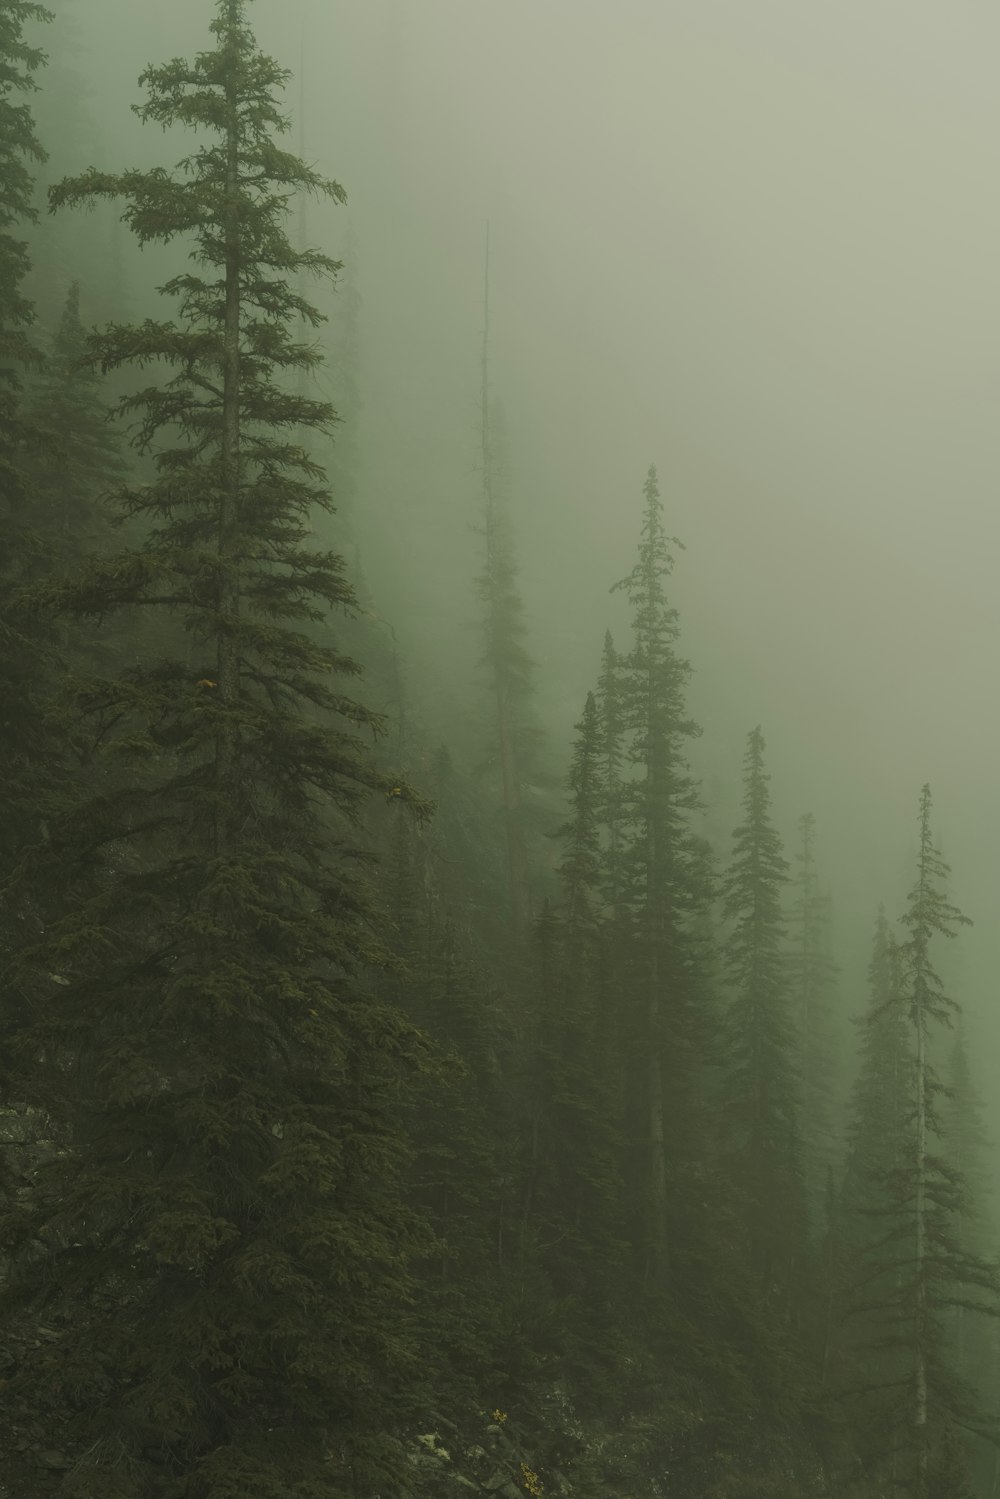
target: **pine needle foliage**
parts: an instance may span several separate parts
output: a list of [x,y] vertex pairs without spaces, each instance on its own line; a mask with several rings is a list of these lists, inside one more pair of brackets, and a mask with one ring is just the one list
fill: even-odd
[[617,1178],[621,1143],[615,1112],[620,1108],[616,1027],[604,981],[604,928],[600,918],[600,723],[595,695],[589,692],[577,730],[569,774],[570,816],[556,834],[564,851],[558,868],[563,899],[552,915],[550,932],[539,931],[537,1000],[534,1029],[539,1078],[534,1110],[539,1137],[539,1168],[532,1188],[546,1268],[560,1297],[569,1297],[569,1320],[579,1328],[595,1314],[606,1316],[622,1271]]
[[[668,594],[668,580],[674,569],[674,549],[681,545],[666,532],[656,470],[651,465],[643,487],[644,506],[637,560],[630,574],[614,587],[625,592],[632,608],[633,646],[619,665],[618,685],[621,722],[628,737],[628,758],[638,774],[629,789],[628,815],[632,826],[630,873],[631,897],[645,905],[650,920],[664,928],[684,904],[684,854],[688,846],[688,814],[699,806],[697,788],[686,761],[685,743],[701,731],[687,714],[685,695],[692,668],[678,653],[679,615]],[[609,657],[604,670],[614,668]]]
[[[175,171],[88,172],[51,190],[53,208],[117,197],[139,242],[187,240],[192,267],[161,288],[178,306],[174,319],[104,329],[89,344],[97,366],[162,366],[167,378],[122,399],[155,475],[119,487],[120,514],[142,521],[142,541],[38,592],[37,607],[78,619],[165,611],[187,631],[198,660],[147,657],[113,677],[77,681],[78,738],[115,770],[114,790],[69,807],[19,877],[59,888],[63,912],[21,950],[9,979],[24,996],[21,1023],[6,1027],[23,1097],[73,1136],[1,1227],[14,1267],[3,1300],[4,1326],[43,1316],[55,1339],[25,1352],[5,1394],[0,1463],[17,1493],[91,1499],[317,1499],[398,1487],[405,1383],[416,1383],[407,1259],[425,1240],[397,1181],[406,1153],[395,1106],[402,1083],[423,1064],[420,1038],[365,977],[382,950],[372,923],[357,822],[371,793],[420,800],[377,770],[359,731],[377,734],[381,722],[344,687],[355,664],[312,638],[310,628],[354,601],[339,558],[310,545],[307,516],[327,504],[322,472],[288,434],[331,425],[330,407],[286,392],[282,377],[318,357],[289,333],[292,322],[317,316],[290,283],[300,270],[334,274],[337,264],[316,250],[294,250],[284,229],[288,199],[303,188],[342,202],[344,191],[280,148],[282,70],[256,48],[244,0],[220,0],[210,51],[146,70],[142,121],[197,131],[203,140]],[[39,1465],[29,1434],[41,1424],[66,1460],[66,1472]]]
[[[692,919],[704,905],[705,894],[689,818],[699,804],[697,786],[686,761],[686,742],[700,731],[687,714],[685,695],[691,667],[678,653],[679,617],[668,590],[677,542],[667,535],[655,466],[649,467],[643,488],[643,508],[637,559],[629,575],[614,587],[625,592],[632,610],[632,649],[617,663],[615,699],[604,690],[606,784],[614,784],[612,700],[622,728],[627,773],[622,788],[620,896],[627,919],[618,925],[627,949],[617,971],[627,1006],[625,1033],[630,1059],[628,1130],[635,1142],[634,1159],[643,1162],[637,1186],[636,1238],[649,1283],[663,1283],[667,1274],[673,1223],[677,1224],[680,1184],[698,1151],[698,1092],[704,1060],[690,964]],[[612,658],[605,656],[605,676],[615,668]]]
[[582,717],[578,724],[569,777],[569,787],[572,799],[571,817],[556,831],[564,850],[558,869],[564,892],[564,921],[572,936],[574,950],[580,940],[593,933],[598,914],[601,864],[599,829],[600,789],[600,729],[596,700],[593,693],[588,693]]
[[34,307],[23,294],[22,283],[30,268],[28,245],[17,233],[19,226],[33,222],[37,216],[33,203],[34,176],[31,167],[48,159],[37,137],[31,107],[23,97],[38,88],[33,76],[44,62],[44,52],[25,41],[25,28],[29,23],[50,22],[53,14],[43,6],[27,0],[2,0],[0,7],[0,396],[0,451],[3,461],[1,492],[10,493],[12,476],[9,453],[18,434],[15,394],[20,389],[24,368],[37,363],[38,355],[29,335],[34,318]]
[[960,1015],[959,1003],[947,991],[934,962],[933,943],[954,937],[967,920],[946,893],[950,870],[932,839],[930,789],[925,785],[919,798],[917,871],[902,920],[903,938],[898,947],[898,975],[879,1021],[883,1035],[880,1049],[888,1059],[889,1030],[883,1021],[892,1018],[892,1052],[897,1049],[901,1015],[906,1025],[906,1090],[895,1084],[895,1105],[906,1108],[901,1118],[885,1119],[892,1151],[873,1184],[878,1194],[867,1213],[873,1223],[846,1304],[853,1317],[863,1318],[861,1343],[868,1376],[857,1393],[864,1402],[857,1429],[872,1427],[869,1460],[872,1471],[887,1470],[918,1499],[936,1499],[935,1474],[942,1462],[954,1473],[955,1428],[985,1434],[991,1431],[958,1367],[947,1335],[956,1309],[997,1316],[1000,1287],[995,1267],[962,1244],[962,1219],[967,1187],[962,1174],[948,1160],[942,1137],[944,1088],[931,1061],[936,1035]]
[[796,1060],[800,1091],[803,1170],[810,1213],[810,1227],[815,1237],[823,1220],[826,1180],[838,1154],[835,1128],[837,1067],[832,1031],[832,997],[838,969],[830,954],[830,900],[819,887],[815,854],[815,817],[807,812],[798,821],[799,840],[796,855],[795,898],[791,913],[788,957],[789,995],[796,1034]]
[[54,673],[51,632],[38,627],[21,606],[20,591],[24,580],[36,569],[44,548],[36,529],[29,461],[40,445],[24,409],[23,387],[26,374],[38,365],[41,356],[32,339],[34,308],[23,289],[30,267],[29,248],[20,231],[37,217],[33,204],[34,168],[47,158],[38,139],[29,96],[38,88],[34,76],[45,60],[43,52],[26,41],[25,32],[30,24],[51,21],[50,11],[27,0],[0,0],[0,791],[4,810],[0,820],[0,883],[5,878],[23,842],[40,834],[38,768],[55,750],[46,716]]
[[[955,1231],[961,1249],[995,1263],[997,1240],[992,1208],[993,1203],[991,1162],[992,1144],[983,1119],[983,1103],[974,1079],[963,1017],[958,1016],[952,1032],[941,1111],[943,1155],[957,1173],[962,1189]],[[997,1319],[971,1315],[965,1306],[954,1307],[948,1320],[948,1344],[958,1374],[979,1392],[984,1407],[996,1406],[996,1353],[999,1328]],[[1000,1458],[1000,1448],[981,1438],[971,1444],[970,1464],[984,1486]]]
[[867,1010],[859,1021],[859,1066],[852,1093],[842,1191],[846,1235],[853,1240],[864,1242],[872,1225],[865,1213],[880,1206],[885,1176],[901,1167],[906,1148],[907,1123],[912,1107],[912,1071],[906,1015],[902,997],[899,949],[883,908],[879,908],[868,971],[869,995]]
[[34,487],[33,514],[49,536],[48,560],[62,570],[75,569],[94,550],[108,550],[110,539],[107,519],[100,514],[100,502],[125,476],[128,468],[122,456],[120,432],[110,423],[111,409],[103,397],[101,376],[88,359],[88,340],[80,309],[80,284],[74,281],[67,294],[63,311],[43,364],[26,397],[27,412],[37,437],[37,448],[31,459],[31,473]]
[[846,1402],[856,1457],[864,1471],[878,1466],[886,1428],[898,1424],[908,1382],[908,1363],[893,1326],[892,1309],[899,1279],[897,1233],[886,1185],[897,1180],[907,1164],[913,1103],[913,1068],[898,945],[883,908],[879,907],[868,970],[868,1003],[858,1021],[858,1063],[848,1111],[846,1151],[841,1182],[838,1221],[842,1249],[837,1280],[830,1389]]
[[487,397],[486,338],[484,334],[482,428],[484,567],[477,581],[482,610],[484,648],[481,660],[493,704],[494,726],[489,738],[488,761],[498,780],[502,804],[507,858],[509,917],[517,930],[530,916],[533,880],[531,845],[537,813],[529,789],[531,775],[538,779],[539,735],[533,712],[536,664],[528,649],[528,630],[515,553],[514,533],[509,501],[505,427],[501,408]]
[[604,900],[614,914],[620,913],[622,896],[623,814],[624,732],[621,696],[621,663],[610,631],[606,631],[596,694],[599,740],[598,772],[600,791],[600,821],[603,833],[604,855],[602,862]]
[[723,952],[732,992],[728,1021],[729,1076],[725,1113],[734,1176],[744,1194],[749,1262],[766,1296],[787,1304],[793,1275],[801,1264],[804,1239],[804,1214],[795,1061],[795,1036],[790,1012],[782,895],[789,875],[780,837],[771,820],[769,779],[764,767],[765,742],[759,726],[750,733],[744,763],[744,819],[733,834],[733,860],[723,883],[723,910],[731,928]]

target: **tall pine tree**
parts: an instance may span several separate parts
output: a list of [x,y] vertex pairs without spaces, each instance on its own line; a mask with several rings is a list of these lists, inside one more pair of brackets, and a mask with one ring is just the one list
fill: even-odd
[[628,946],[620,977],[628,999],[628,1044],[631,1056],[629,1091],[634,1102],[629,1126],[640,1167],[636,1232],[647,1278],[652,1284],[665,1284],[671,1251],[671,1220],[680,1221],[670,1188],[679,1186],[692,1160],[692,1132],[697,1132],[696,1092],[701,1083],[698,1024],[689,967],[691,922],[696,901],[696,863],[689,816],[698,804],[697,789],[686,760],[686,743],[699,731],[687,713],[685,695],[691,666],[678,654],[679,618],[668,592],[675,543],[666,532],[655,466],[647,472],[638,559],[629,575],[619,583],[632,608],[633,647],[619,665],[619,704],[632,776],[623,790],[622,896],[630,918],[620,931]]
[[623,890],[623,782],[625,749],[621,694],[621,664],[610,630],[605,633],[597,691],[599,748],[600,820],[604,834],[605,848],[602,864],[604,883],[604,898],[613,915],[620,915]]
[[[52,190],[54,207],[118,196],[139,242],[192,241],[192,268],[167,282],[175,319],[107,329],[91,345],[101,366],[163,363],[170,375],[121,403],[138,418],[141,445],[156,448],[153,480],[127,488],[122,507],[146,523],[140,544],[46,594],[48,606],[85,618],[122,606],[171,612],[196,641],[200,661],[149,658],[77,693],[94,752],[117,762],[118,790],[67,810],[27,874],[60,888],[63,914],[20,950],[14,976],[28,1011],[2,1038],[15,1058],[24,1098],[74,1129],[72,1150],[55,1158],[2,1228],[15,1265],[3,1299],[3,1326],[43,1315],[53,1340],[27,1347],[6,1389],[0,1435],[4,1476],[20,1494],[214,1499],[397,1490],[406,1387],[419,1378],[407,1332],[407,1257],[420,1232],[396,1181],[405,1150],[396,1112],[401,1083],[422,1056],[416,1035],[365,981],[366,964],[377,957],[355,824],[372,792],[409,794],[377,771],[358,731],[378,731],[378,720],[346,691],[353,664],[306,633],[328,610],[353,606],[340,560],[308,544],[308,512],[327,503],[321,473],[286,433],[330,422],[330,409],[285,391],[280,375],[315,356],[290,336],[296,315],[315,316],[288,283],[300,267],[331,274],[337,267],[318,251],[295,252],[284,230],[285,201],[302,186],[341,202],[344,192],[280,148],[282,71],[257,49],[242,0],[219,0],[210,51],[146,71],[142,120],[207,135],[177,171],[89,172]],[[74,1466],[68,1483],[36,1453],[35,1429]]]
[[527,632],[515,558],[511,521],[506,493],[506,468],[502,417],[490,391],[490,258],[487,232],[481,372],[480,427],[485,565],[478,581],[484,616],[485,653],[483,658],[495,715],[491,757],[499,775],[506,855],[508,908],[512,931],[523,932],[531,908],[531,891],[526,771],[536,737],[530,714],[535,664],[526,646]]
[[17,847],[38,828],[34,769],[50,749],[43,716],[50,677],[46,655],[46,641],[19,605],[19,587],[37,568],[44,549],[33,512],[28,457],[40,447],[24,409],[23,390],[25,374],[40,363],[40,354],[32,339],[34,308],[23,292],[30,265],[24,230],[37,216],[33,204],[33,167],[47,159],[37,136],[29,96],[37,87],[34,77],[45,55],[26,41],[25,32],[30,23],[52,20],[49,11],[27,0],[0,0],[0,329],[0,766],[5,814],[0,821],[0,879],[6,878]]
[[119,434],[109,423],[110,408],[103,397],[101,375],[87,362],[88,342],[80,311],[80,286],[74,281],[67,294],[64,309],[43,366],[26,399],[27,412],[40,441],[30,463],[34,492],[33,510],[49,535],[49,559],[63,569],[76,568],[95,550],[107,549],[110,540],[107,520],[99,511],[101,501],[126,473]]
[[731,929],[723,950],[732,994],[729,1015],[729,1072],[724,1109],[734,1177],[744,1198],[747,1254],[764,1296],[787,1305],[792,1296],[792,1282],[801,1274],[805,1235],[803,1190],[795,1065],[795,1043],[784,949],[785,926],[781,902],[789,871],[779,836],[770,818],[769,778],[764,769],[764,739],[759,726],[750,733],[744,763],[744,820],[734,833],[733,861],[723,883],[724,912]]
[[800,1092],[803,1169],[812,1232],[817,1233],[823,1220],[828,1175],[836,1160],[836,1065],[832,1026],[832,994],[837,970],[830,954],[830,900],[819,888],[815,856],[815,818],[808,812],[799,820],[799,845],[796,858],[795,898],[790,925],[789,972],[789,995],[796,1034],[796,1068]]
[[932,1060],[936,1036],[960,1014],[959,1004],[945,989],[934,961],[934,942],[953,938],[967,919],[947,897],[948,867],[932,840],[930,789],[926,785],[920,794],[917,870],[902,920],[903,938],[898,947],[898,988],[882,1011],[893,1027],[882,1025],[882,1054],[888,1062],[897,1049],[901,1017],[905,1024],[908,1079],[893,1089],[903,1117],[883,1117],[893,1149],[873,1184],[878,1195],[868,1215],[878,1227],[864,1244],[848,1309],[864,1320],[861,1355],[870,1349],[868,1377],[861,1382],[858,1427],[863,1433],[874,1410],[879,1415],[866,1463],[873,1476],[883,1473],[918,1499],[950,1499],[965,1492],[967,1478],[956,1441],[956,1429],[989,1430],[949,1348],[946,1333],[955,1306],[996,1315],[998,1287],[996,1269],[961,1244],[961,1213],[965,1188],[961,1173],[947,1161],[942,1145],[942,1086]]

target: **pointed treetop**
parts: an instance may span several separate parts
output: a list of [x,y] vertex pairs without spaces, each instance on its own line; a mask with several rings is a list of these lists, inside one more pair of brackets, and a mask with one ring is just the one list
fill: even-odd
[[917,878],[910,892],[907,910],[901,922],[911,933],[911,941],[923,950],[932,933],[953,938],[959,926],[973,924],[946,896],[946,888],[951,869],[933,838],[931,826],[932,795],[929,784],[925,783],[920,792],[918,819],[920,831]]
[[765,815],[770,805],[770,794],[768,788],[771,778],[764,768],[764,753],[767,745],[759,724],[749,733],[744,758],[744,806],[751,817],[760,817]]

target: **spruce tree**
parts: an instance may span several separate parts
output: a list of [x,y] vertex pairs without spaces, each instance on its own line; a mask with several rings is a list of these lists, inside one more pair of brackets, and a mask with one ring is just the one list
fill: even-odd
[[47,159],[36,133],[29,96],[37,87],[34,76],[44,60],[43,52],[27,43],[24,32],[31,23],[51,20],[48,10],[27,0],[0,0],[0,327],[0,776],[3,782],[4,817],[0,819],[0,879],[6,878],[16,851],[38,828],[36,768],[48,760],[53,748],[46,726],[45,711],[52,674],[45,637],[20,607],[20,587],[36,568],[44,547],[36,529],[27,459],[39,446],[24,409],[23,388],[26,373],[38,365],[41,356],[31,336],[35,310],[23,291],[30,264],[24,230],[37,217],[33,204],[33,167]]
[[484,567],[479,579],[485,642],[483,660],[494,710],[491,759],[499,776],[507,866],[507,903],[512,930],[522,931],[531,908],[531,883],[529,863],[529,814],[526,771],[538,738],[531,717],[535,664],[526,646],[527,630],[515,556],[512,526],[506,491],[507,471],[502,413],[490,392],[490,362],[489,240],[487,236],[481,369],[480,425],[484,543]]
[[[957,1179],[932,1151],[933,1136],[941,1132],[937,1101],[941,1088],[930,1058],[933,1027],[949,1023],[960,1007],[946,992],[931,959],[931,944],[935,937],[953,938],[959,926],[969,921],[947,898],[946,881],[950,871],[934,845],[930,825],[931,794],[926,784],[920,794],[918,872],[902,922],[907,937],[901,947],[904,996],[908,1006],[914,1053],[914,1111],[910,1158],[904,1177],[914,1236],[912,1283],[906,1287],[913,1363],[912,1438],[916,1499],[928,1499],[930,1454],[940,1440],[934,1425],[955,1415],[953,1386],[941,1355],[939,1326],[941,1301],[953,1288],[957,1266],[950,1262],[955,1248],[952,1225],[959,1204]],[[966,1266],[983,1289],[991,1289],[990,1281],[975,1271],[970,1260]]]
[[600,748],[599,763],[600,807],[605,846],[602,867],[605,873],[604,899],[614,915],[620,915],[622,898],[623,812],[624,733],[621,696],[621,665],[610,630],[605,633],[597,691]]
[[570,942],[570,960],[574,966],[587,964],[587,948],[593,941],[599,912],[600,858],[599,824],[600,802],[600,728],[596,700],[593,693],[588,693],[582,717],[578,724],[569,781],[572,804],[571,818],[557,831],[564,850],[559,870],[564,893],[564,923]]
[[724,913],[731,927],[723,949],[732,995],[728,1020],[729,1070],[724,1110],[733,1175],[743,1196],[747,1255],[764,1296],[788,1304],[793,1279],[801,1275],[804,1244],[804,1210],[795,1065],[795,1037],[790,1011],[788,978],[784,950],[785,924],[780,900],[789,875],[779,835],[771,822],[769,778],[764,769],[764,739],[759,726],[750,733],[744,763],[744,820],[734,833],[733,861],[723,883]]
[[349,228],[343,253],[343,272],[338,279],[337,292],[332,308],[329,340],[332,395],[341,422],[329,461],[330,488],[337,505],[337,524],[351,535],[356,504],[359,478],[359,431],[363,406],[361,391],[361,314],[362,300],[358,284],[359,247],[357,237]]
[[700,1039],[688,965],[691,918],[696,907],[694,846],[689,817],[698,804],[697,789],[685,757],[686,742],[699,732],[686,710],[685,693],[691,666],[677,653],[678,614],[667,592],[677,543],[666,532],[655,466],[649,467],[643,490],[644,504],[637,562],[628,576],[614,587],[624,590],[632,608],[633,647],[619,665],[621,717],[632,774],[623,792],[623,900],[628,909],[628,973],[620,974],[629,998],[630,1093],[634,1104],[631,1123],[640,1170],[638,1235],[647,1277],[652,1284],[664,1284],[670,1256],[671,1218],[678,1222],[677,1204],[671,1204],[671,1185],[678,1188],[691,1161],[690,1141],[698,1128],[696,1094],[701,1082]]
[[829,899],[819,889],[815,857],[815,818],[808,812],[799,821],[799,846],[796,858],[795,898],[790,925],[791,942],[788,955],[789,996],[796,1035],[796,1061],[801,1107],[800,1127],[803,1167],[811,1227],[815,1233],[823,1219],[827,1178],[836,1158],[835,1112],[837,1100],[835,1094],[836,1069],[832,1028],[832,994],[837,969],[830,955],[829,924]]
[[869,998],[866,1012],[859,1022],[859,1065],[851,1096],[842,1195],[848,1233],[859,1243],[867,1242],[873,1228],[864,1215],[882,1202],[884,1179],[902,1165],[907,1139],[907,1122],[911,1108],[912,1071],[910,1062],[908,1030],[902,996],[899,949],[884,912],[880,906],[868,970]]
[[[991,1209],[993,1200],[991,1164],[992,1146],[984,1124],[982,1100],[974,1080],[963,1017],[959,1014],[953,1024],[940,1111],[943,1155],[962,1185],[954,1233],[962,1250],[986,1261],[997,1260],[997,1237]],[[950,1351],[959,1375],[978,1393],[985,1408],[996,1407],[998,1320],[970,1314],[964,1305],[953,1307],[947,1327]],[[998,1445],[978,1439],[972,1443],[973,1470],[985,1481],[992,1472]]]
[[[141,120],[206,133],[178,171],[88,172],[51,190],[53,207],[119,197],[139,243],[189,240],[193,264],[162,288],[178,304],[174,319],[106,329],[91,342],[100,366],[164,364],[169,377],[123,400],[156,464],[151,481],[126,486],[121,508],[146,526],[139,544],[44,594],[47,606],[87,619],[122,607],[167,612],[190,632],[200,660],[146,658],[76,695],[94,753],[117,765],[115,796],[94,796],[61,817],[24,877],[59,885],[63,912],[21,948],[13,975],[28,1012],[1,1039],[14,1057],[23,1098],[73,1129],[72,1150],[55,1157],[1,1229],[14,1263],[1,1314],[8,1332],[25,1316],[43,1317],[53,1340],[26,1349],[6,1388],[0,1438],[4,1476],[18,1494],[70,1493],[78,1499],[263,1499],[398,1490],[407,1399],[419,1375],[410,1334],[408,1260],[422,1235],[397,1179],[404,1156],[397,1097],[423,1052],[415,1033],[365,977],[381,949],[369,915],[357,821],[371,793],[409,797],[407,788],[378,772],[358,731],[378,732],[379,721],[348,692],[353,663],[310,638],[308,627],[354,602],[339,559],[308,544],[308,513],[327,504],[321,472],[285,434],[330,422],[328,407],[287,393],[279,377],[316,357],[289,334],[296,315],[316,316],[288,284],[299,268],[334,273],[327,256],[294,250],[284,229],[285,201],[303,186],[339,202],[345,194],[280,147],[282,70],[258,51],[242,0],[219,0],[210,51],[145,71]],[[42,1465],[32,1433],[40,1428],[72,1473]]]
[[830,1388],[846,1405],[855,1459],[862,1472],[877,1471],[885,1459],[885,1431],[898,1427],[909,1376],[907,1359],[896,1335],[893,1310],[901,1273],[896,1227],[887,1188],[896,1179],[907,1161],[913,1082],[908,1023],[902,994],[899,949],[883,908],[879,908],[868,969],[869,992],[866,1012],[859,1018],[858,1064],[848,1113],[846,1150],[839,1201],[841,1256],[836,1284],[836,1307]]
[[700,974],[694,957],[694,932],[710,895],[703,850],[690,825],[700,799],[687,759],[687,743],[700,731],[688,715],[685,695],[692,668],[678,653],[679,617],[668,588],[677,542],[667,534],[655,467],[650,467],[643,488],[643,512],[636,566],[615,588],[626,592],[633,619],[632,649],[618,660],[618,694],[627,768],[621,790],[621,918],[616,936],[615,981],[621,991],[628,1070],[626,1130],[633,1144],[627,1182],[634,1203],[633,1230],[646,1283],[664,1288],[677,1241],[697,1232],[700,1196],[684,1198],[706,1149],[702,1114],[708,1020]]
[[962,1206],[962,1241],[964,1247],[978,1254],[988,1254],[993,1251],[996,1235],[990,1210],[991,1186],[991,1169],[989,1163],[992,1148],[983,1117],[983,1101],[974,1079],[963,1016],[958,1013],[952,1026],[941,1109],[942,1137],[948,1162],[960,1175],[965,1184],[965,1195]]
[[30,267],[28,244],[22,236],[23,228],[38,217],[32,201],[34,182],[32,166],[46,161],[46,153],[38,139],[30,103],[20,97],[37,89],[34,75],[44,61],[44,53],[24,40],[28,23],[51,21],[51,12],[30,0],[0,0],[0,155],[4,165],[0,178],[0,491],[8,506],[23,488],[16,461],[25,439],[17,399],[25,369],[37,364],[39,355],[30,337],[35,310],[24,294],[23,283]]
[[67,294],[64,309],[40,373],[26,397],[26,410],[40,442],[29,463],[33,487],[33,512],[48,535],[48,560],[62,571],[77,568],[92,552],[108,549],[110,537],[106,518],[101,513],[101,501],[126,474],[119,433],[109,423],[110,409],[103,396],[101,376],[87,361],[88,339],[80,314],[80,286],[74,281]]
[[937,1499],[943,1472],[957,1494],[965,1480],[955,1462],[955,1426],[985,1433],[989,1428],[947,1345],[946,1331],[955,1307],[995,1315],[999,1288],[995,1268],[962,1246],[960,1234],[965,1182],[942,1151],[942,1085],[931,1060],[936,1036],[960,1014],[958,1002],[947,993],[934,962],[934,940],[953,938],[967,919],[947,897],[948,867],[932,839],[930,789],[925,785],[920,796],[917,871],[902,920],[903,939],[898,948],[898,997],[892,999],[893,1032],[898,1031],[900,1011],[905,1018],[907,1071],[902,1119],[885,1119],[899,1154],[881,1173],[873,1218],[881,1226],[865,1248],[849,1310],[862,1319],[872,1362],[858,1392],[864,1403],[856,1422],[862,1434],[875,1411],[878,1417],[867,1457],[872,1472],[885,1471],[917,1499]]
[[[534,1051],[538,1060],[535,1108],[539,1140],[533,1196],[539,1236],[546,1248],[543,1259],[559,1298],[571,1297],[569,1323],[590,1321],[593,1311],[606,1310],[617,1267],[617,1157],[620,1145],[615,1112],[620,1100],[617,1093],[616,1036],[602,990],[602,926],[600,920],[600,728],[595,696],[590,693],[579,722],[569,777],[570,817],[556,833],[564,851],[559,867],[562,895],[549,938],[539,942]],[[580,1325],[566,1333],[580,1339]]]
[[473,961],[433,878],[432,843],[415,824],[410,807],[394,805],[394,831],[383,880],[391,921],[394,962],[384,976],[385,991],[421,1032],[428,1050],[427,1062],[401,1097],[401,1109],[411,1147],[408,1200],[430,1225],[433,1237],[415,1269],[420,1289],[413,1315],[425,1350],[424,1380],[434,1391],[434,1409],[467,1428],[485,1387],[500,1397],[505,1351],[498,1336],[502,1299],[498,1278],[498,1237],[508,1194],[500,1184],[503,1141],[497,1127],[506,1107],[498,1082],[498,1057],[503,1049],[503,1011],[498,996]]
[[[89,163],[103,161],[103,123],[98,114],[100,99],[93,74],[95,59],[88,55],[87,0],[50,0],[51,24],[45,31],[45,85],[36,102],[38,131],[50,154],[47,181],[84,170]],[[86,304],[95,310],[95,320],[123,318],[123,266],[109,240],[115,220],[110,206],[101,206],[94,215],[72,222],[45,214],[46,185],[38,182],[34,201],[40,213],[30,229],[31,269],[28,284],[47,335],[57,327],[68,290],[77,279],[86,287]]]

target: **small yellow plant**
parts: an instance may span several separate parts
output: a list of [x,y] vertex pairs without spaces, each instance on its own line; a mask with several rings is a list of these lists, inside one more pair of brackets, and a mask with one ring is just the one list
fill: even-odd
[[527,1493],[534,1499],[541,1499],[544,1494],[544,1488],[538,1475],[522,1461],[521,1466],[521,1481]]
[[491,1414],[494,1422],[501,1425],[507,1421],[508,1417],[506,1413],[498,1409],[494,1409]]

